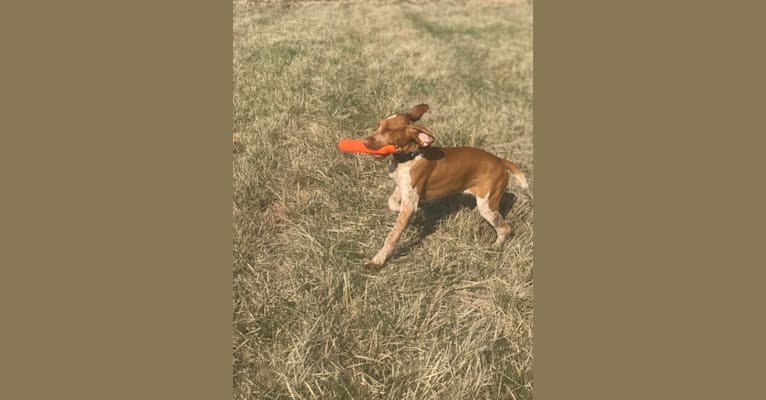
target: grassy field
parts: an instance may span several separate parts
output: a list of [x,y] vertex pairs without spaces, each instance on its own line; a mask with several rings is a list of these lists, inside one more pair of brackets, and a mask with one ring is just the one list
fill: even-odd
[[532,5],[525,1],[456,2],[306,2],[234,3],[233,287],[234,291],[233,386],[236,399],[527,399],[532,397],[533,214],[531,197],[510,186],[518,198],[505,219],[515,231],[500,249],[491,247],[496,232],[481,218],[472,200],[458,197],[423,205],[405,231],[392,257],[378,274],[366,274],[361,267],[379,250],[396,217],[386,205],[394,184],[387,174],[388,161],[376,162],[371,156],[340,153],[335,146],[339,138],[360,137],[372,131],[378,119],[422,102],[432,107],[419,123],[433,131],[437,146],[475,145],[518,163],[532,184]]

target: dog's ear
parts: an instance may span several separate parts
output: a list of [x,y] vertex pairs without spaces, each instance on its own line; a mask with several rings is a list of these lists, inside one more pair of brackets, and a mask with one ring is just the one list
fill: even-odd
[[407,117],[411,120],[409,121],[415,122],[419,120],[426,111],[428,111],[429,107],[427,104],[417,104],[419,105],[414,106],[411,111],[407,113]]
[[405,133],[410,137],[421,147],[427,147],[431,145],[434,141],[434,137],[432,133],[427,129],[419,125],[411,124],[407,126]]

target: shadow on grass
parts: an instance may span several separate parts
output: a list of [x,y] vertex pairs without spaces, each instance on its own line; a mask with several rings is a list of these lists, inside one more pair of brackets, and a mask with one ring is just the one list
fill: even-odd
[[[456,194],[447,197],[427,202],[421,203],[420,208],[422,212],[415,215],[411,220],[409,224],[415,226],[418,230],[418,234],[415,239],[411,240],[396,247],[389,260],[389,262],[408,252],[414,247],[422,243],[422,241],[435,232],[436,228],[444,218],[456,213],[463,209],[476,209],[476,203],[475,197],[467,194]],[[516,203],[518,199],[516,195],[506,191],[501,199],[500,211],[504,219]],[[482,219],[482,223],[488,223]]]

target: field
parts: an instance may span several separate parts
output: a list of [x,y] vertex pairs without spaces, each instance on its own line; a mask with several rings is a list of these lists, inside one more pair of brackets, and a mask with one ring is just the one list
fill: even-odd
[[532,397],[533,265],[533,211],[531,194],[509,185],[516,200],[505,219],[515,231],[499,249],[491,246],[496,233],[480,216],[470,197],[455,197],[422,205],[403,234],[391,259],[381,271],[370,275],[361,268],[382,245],[397,216],[386,205],[394,183],[387,175],[388,161],[379,162],[366,155],[340,153],[335,146],[337,140],[370,134],[379,118],[427,102],[431,107],[420,122],[434,133],[437,146],[473,145],[516,162],[534,187],[532,148],[532,5],[527,1],[422,2],[292,2],[234,3],[233,282],[233,382],[235,399],[528,399]]

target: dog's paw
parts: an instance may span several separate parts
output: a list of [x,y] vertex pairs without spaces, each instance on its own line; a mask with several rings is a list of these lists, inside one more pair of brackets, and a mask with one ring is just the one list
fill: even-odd
[[505,241],[507,236],[505,235],[501,235],[503,236],[498,236],[498,237],[494,243],[492,245],[493,248],[498,249],[503,247]]
[[381,269],[383,265],[372,261],[368,261],[370,262],[365,263],[363,269],[368,272],[377,272]]

